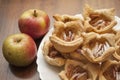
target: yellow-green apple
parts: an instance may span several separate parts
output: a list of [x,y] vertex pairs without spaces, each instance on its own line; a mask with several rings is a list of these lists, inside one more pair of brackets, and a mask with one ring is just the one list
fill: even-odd
[[49,17],[46,12],[45,12],[41,10],[35,9],[32,9],[28,10],[23,13],[18,21],[18,25],[21,32],[28,34],[34,39],[40,38],[42,36],[48,31],[50,23],[50,21]]
[[20,34],[14,34],[9,36],[4,40],[2,48],[3,54],[6,60],[11,64],[15,66],[22,67],[26,66],[32,63],[36,56],[37,48],[35,43],[33,39],[29,35],[22,33],[18,33]]

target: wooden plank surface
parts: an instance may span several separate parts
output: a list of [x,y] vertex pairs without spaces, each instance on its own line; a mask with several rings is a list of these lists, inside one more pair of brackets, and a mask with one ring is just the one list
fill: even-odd
[[[51,22],[51,28],[53,25],[53,20],[52,16],[57,13],[60,14],[68,14],[73,15],[81,13],[83,10],[84,4],[87,3],[97,9],[104,8],[109,8],[114,7],[116,10],[116,16],[119,16],[120,18],[120,11],[119,7],[120,3],[120,0],[0,0],[0,80],[39,80],[39,75],[37,71],[37,66],[35,60],[34,63],[29,66],[25,68],[17,68],[12,66],[7,63],[3,56],[2,51],[2,44],[4,40],[8,35],[16,33],[20,33],[19,29],[18,28],[18,20],[22,12],[26,11],[26,10],[35,8],[40,9],[41,9],[47,12],[50,18]],[[41,39],[37,39],[39,40],[36,40],[36,44],[39,46]]]

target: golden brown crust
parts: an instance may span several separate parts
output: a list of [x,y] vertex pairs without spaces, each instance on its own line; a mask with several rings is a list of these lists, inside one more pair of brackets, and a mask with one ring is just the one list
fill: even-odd
[[99,74],[100,68],[99,64],[85,63],[83,63],[79,61],[71,60],[67,60],[65,66],[64,70],[65,68],[65,70],[60,72],[59,75],[63,80],[96,80]]
[[[117,23],[115,20],[115,9],[113,8],[109,9],[105,9],[95,10],[88,5],[86,5],[84,11],[83,15],[84,19],[79,18],[75,16],[65,15],[61,15],[57,14],[53,16],[55,20],[54,26],[54,30],[52,34],[49,38],[50,41],[45,43],[43,49],[43,54],[47,62],[52,65],[57,66],[63,66],[64,64],[64,70],[62,70],[59,74],[60,78],[63,80],[116,80],[116,77],[114,73],[117,72],[118,67],[120,64],[120,31],[117,31],[113,30],[113,28]],[[54,51],[53,55],[51,54],[49,54],[51,50],[50,51],[51,47],[54,47],[53,51]],[[58,54],[62,55],[60,56],[56,55]]]
[[[116,80],[118,75],[117,72],[118,72],[117,68],[120,67],[117,65],[120,65],[120,61],[112,60],[108,60],[104,62],[101,67],[101,72],[99,74],[99,80]],[[116,75],[117,75],[117,76],[116,77]]]
[[104,34],[90,33],[84,33],[83,36],[85,39],[83,49],[84,53],[83,54],[88,60],[94,63],[97,63],[102,62],[108,59],[111,55],[115,53],[115,47],[114,49],[115,40],[113,38],[116,36],[113,34],[106,34],[108,33]]
[[56,14],[52,17],[57,21],[60,21],[66,23],[67,22],[80,20],[80,18],[73,16],[71,16],[66,14],[62,15]]
[[51,42],[50,41],[46,41],[44,44],[43,49],[43,55],[46,61],[50,64],[55,66],[59,66],[59,67],[64,65],[65,63],[65,59],[64,58],[60,56],[56,57],[53,57],[49,56],[50,48],[53,46]]
[[50,36],[50,40],[53,44],[55,48],[59,51],[63,53],[67,53],[71,52],[75,50],[82,44],[83,40],[82,36],[81,38],[81,33],[83,30],[83,26],[80,20],[81,19],[75,21],[71,21],[71,20],[65,23],[61,21],[56,21],[54,25],[54,29],[55,29],[51,37]]
[[84,69],[85,68],[80,67],[83,66],[84,66],[84,64],[77,61],[72,60],[68,60],[66,61],[65,70],[60,72],[59,75],[61,78],[61,79],[66,80],[78,80],[76,79],[80,80],[84,79],[85,80],[87,79],[87,74]]
[[109,33],[113,32],[114,34],[114,30],[112,29],[117,23],[114,18],[115,14],[115,9],[114,8],[108,9],[104,9],[96,10],[92,9],[89,5],[86,5],[84,11],[83,15],[85,19],[84,24],[84,25],[86,32],[91,32],[92,31],[98,33]]
[[63,53],[67,53],[72,52],[75,50],[82,44],[83,40],[82,38],[79,38],[75,40],[70,42],[66,42],[53,35],[53,36],[50,37],[51,42],[53,43],[55,48],[59,51]]

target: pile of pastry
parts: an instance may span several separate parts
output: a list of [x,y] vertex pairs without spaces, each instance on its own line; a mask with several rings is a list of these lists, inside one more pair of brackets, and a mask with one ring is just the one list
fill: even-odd
[[115,10],[114,8],[108,9],[103,9],[95,10],[88,5],[85,5],[84,10],[82,16],[84,17],[82,18],[75,16],[65,15],[61,15],[57,14],[53,16],[55,20],[54,25],[54,30],[48,41],[45,41],[43,48],[43,54],[46,61],[47,62],[51,65],[61,67],[63,66],[64,68],[59,74],[60,78],[63,80],[117,80],[118,75],[120,67],[120,31],[115,30],[114,28],[117,23],[115,19]]

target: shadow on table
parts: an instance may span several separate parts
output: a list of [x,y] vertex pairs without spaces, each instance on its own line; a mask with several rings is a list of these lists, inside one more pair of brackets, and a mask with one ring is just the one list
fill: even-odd
[[17,77],[22,78],[26,79],[24,78],[30,78],[35,75],[37,71],[37,67],[36,60],[34,60],[34,62],[28,66],[26,67],[17,67],[10,65],[9,64],[11,72]]

